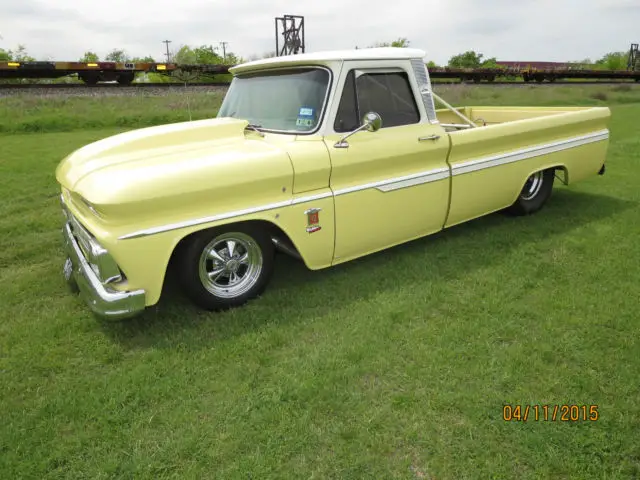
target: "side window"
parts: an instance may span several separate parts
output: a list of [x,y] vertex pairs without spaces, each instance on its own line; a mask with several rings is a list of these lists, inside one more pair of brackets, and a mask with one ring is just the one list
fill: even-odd
[[356,85],[360,110],[364,113],[371,111],[376,112],[382,117],[382,128],[419,123],[420,119],[419,112],[407,74],[403,72],[394,72],[390,73],[366,73],[357,78]]
[[340,133],[349,132],[360,126],[361,116],[370,111],[377,112],[382,118],[382,128],[413,124],[420,122],[420,115],[408,77],[405,72],[374,73],[364,73],[355,78],[355,71],[351,70],[347,76],[343,90],[334,125],[334,130]]

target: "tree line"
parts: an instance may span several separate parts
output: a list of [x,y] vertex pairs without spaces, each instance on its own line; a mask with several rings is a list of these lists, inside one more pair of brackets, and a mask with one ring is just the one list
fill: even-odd
[[[207,65],[226,64],[240,64],[245,60],[232,52],[220,52],[219,48],[212,45],[191,46],[185,45],[170,54],[170,62],[178,64],[203,64]],[[568,61],[567,63],[589,69],[616,70],[623,70],[627,69],[628,51],[606,53],[603,57],[594,61],[589,58],[577,61]],[[446,66],[457,68],[498,68],[496,57],[485,58],[484,54],[470,50],[451,57]],[[155,63],[156,61],[153,56],[138,57],[130,56],[124,49],[113,49],[105,56],[103,60],[110,62]],[[24,45],[19,45],[15,50],[5,50],[0,48],[0,61],[18,61],[22,62],[35,61],[34,57],[30,56]],[[377,42],[364,48],[379,47],[394,47],[405,48],[410,46],[410,41],[406,38],[402,37],[389,42]],[[103,61],[94,51],[86,51],[82,57],[77,60],[81,62],[94,62]],[[250,60],[276,56],[276,52],[268,52],[262,55],[251,55]],[[440,66],[431,61],[426,64],[431,68],[436,68]]]
[[[176,51],[170,53],[170,62],[180,64],[207,64],[211,65],[224,64],[235,64],[242,63],[244,60],[232,52],[220,52],[219,48],[212,45],[203,45],[194,47],[185,45]],[[123,49],[116,48],[112,50],[102,58],[95,52],[91,50],[87,51],[76,61],[86,63],[103,61],[107,62],[128,63],[159,63],[166,62],[166,58],[158,61],[152,56],[139,57],[130,55]],[[5,50],[0,47],[0,61],[12,61],[21,62],[36,61],[34,57],[28,54],[27,48],[23,45],[19,45],[15,50]]]

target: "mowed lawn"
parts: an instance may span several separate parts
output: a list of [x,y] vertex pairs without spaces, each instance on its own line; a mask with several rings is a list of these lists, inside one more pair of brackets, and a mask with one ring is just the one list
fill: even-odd
[[[288,257],[279,258],[274,279],[264,296],[243,308],[223,313],[202,312],[192,307],[170,286],[160,305],[134,320],[106,324],[95,319],[77,297],[68,293],[62,277],[61,216],[54,173],[58,161],[74,149],[123,129],[104,128],[104,118],[84,128],[73,112],[83,102],[43,99],[20,117],[20,122],[39,121],[45,133],[0,135],[0,478],[47,478],[377,478],[423,479],[634,478],[640,477],[640,270],[640,87],[616,91],[599,86],[590,93],[583,87],[501,88],[464,86],[466,94],[449,90],[457,104],[611,104],[613,114],[606,174],[570,187],[557,184],[548,206],[529,218],[512,218],[497,214],[331,269],[313,272]],[[504,405],[536,405],[560,405],[597,406],[597,421],[534,421],[504,421]],[[116,98],[102,102],[122,102],[123,114],[147,124],[149,115],[163,115],[158,99],[151,111]],[[93,98],[80,116],[100,113]]]

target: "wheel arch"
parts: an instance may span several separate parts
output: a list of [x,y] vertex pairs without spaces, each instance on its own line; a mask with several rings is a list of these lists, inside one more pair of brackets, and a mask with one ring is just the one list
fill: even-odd
[[181,249],[195,236],[204,232],[225,227],[230,227],[238,225],[255,227],[260,228],[268,232],[271,239],[275,238],[289,243],[295,250],[296,255],[309,267],[304,257],[290,236],[285,231],[282,227],[270,221],[263,219],[252,219],[235,221],[231,218],[228,222],[224,222],[211,226],[209,226],[185,233],[183,237],[176,244],[170,256],[167,269],[169,268],[179,255]]
[[[327,197],[272,210],[268,210],[164,231],[125,238],[115,239],[111,245],[118,263],[123,266],[130,282],[128,287],[144,289],[147,293],[147,307],[157,303],[167,283],[167,277],[182,247],[195,235],[207,230],[223,228],[227,229],[237,225],[256,225],[267,230],[272,236],[281,240],[292,254],[297,257],[312,271],[332,266],[334,250],[334,233],[333,198]],[[308,230],[308,209],[322,210],[320,217],[321,228],[312,231]]]
[[[554,172],[561,171],[563,175],[562,182],[566,186],[569,182],[569,173],[568,169],[565,164],[559,163],[552,163],[552,164],[541,166],[537,166],[528,171],[523,177],[520,183],[517,191],[513,197],[512,202],[516,201],[525,185],[528,178],[532,175],[538,172],[548,170],[554,170]],[[556,177],[557,179],[557,172]]]

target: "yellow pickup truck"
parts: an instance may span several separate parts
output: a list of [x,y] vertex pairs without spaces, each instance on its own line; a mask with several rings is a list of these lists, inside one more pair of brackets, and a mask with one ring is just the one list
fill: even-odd
[[538,211],[550,196],[555,178],[567,185],[604,172],[610,112],[609,108],[452,106],[433,92],[422,49],[376,48],[275,57],[233,67],[234,78],[216,118],[145,128],[116,135],[80,148],[62,161],[56,171],[66,220],[63,231],[68,257],[64,265],[65,278],[98,316],[114,319],[128,318],[159,302],[170,259],[175,260],[177,279],[190,299],[204,309],[217,310],[241,305],[263,292],[272,274],[277,250],[301,259],[310,270],[325,268],[421,237],[501,209],[520,216]]

